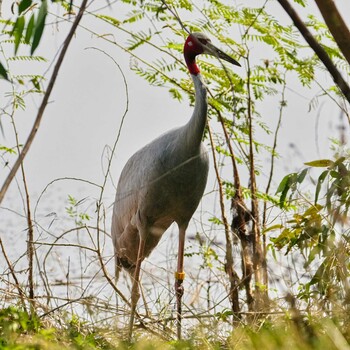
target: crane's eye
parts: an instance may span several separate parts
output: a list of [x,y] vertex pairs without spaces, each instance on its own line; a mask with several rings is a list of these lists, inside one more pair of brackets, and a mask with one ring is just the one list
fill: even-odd
[[210,40],[205,38],[200,38],[197,40],[201,41],[199,42],[205,45],[209,42],[210,42]]

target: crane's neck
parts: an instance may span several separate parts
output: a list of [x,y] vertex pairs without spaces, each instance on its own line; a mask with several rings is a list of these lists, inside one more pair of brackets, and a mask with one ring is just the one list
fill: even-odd
[[184,46],[184,55],[185,61],[192,78],[195,90],[195,107],[191,118],[187,124],[183,128],[184,146],[189,153],[194,153],[198,152],[202,139],[207,119],[207,91],[201,76],[199,68],[196,63],[196,56],[202,52],[202,48],[198,44],[191,35],[187,39]]
[[199,72],[196,74],[191,74],[192,79],[194,84],[195,92],[195,104],[193,113],[188,123],[184,126],[185,130],[186,144],[195,150],[200,146],[202,139],[207,120],[207,105],[208,107],[207,98],[207,92],[206,87],[202,79],[202,77]]

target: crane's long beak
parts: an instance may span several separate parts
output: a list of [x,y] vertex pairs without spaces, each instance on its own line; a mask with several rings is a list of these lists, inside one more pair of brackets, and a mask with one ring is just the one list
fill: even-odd
[[234,59],[226,54],[222,51],[216,47],[212,44],[211,43],[207,43],[206,46],[206,52],[204,52],[217,57],[219,57],[218,58],[226,61],[234,65],[241,66],[239,62]]

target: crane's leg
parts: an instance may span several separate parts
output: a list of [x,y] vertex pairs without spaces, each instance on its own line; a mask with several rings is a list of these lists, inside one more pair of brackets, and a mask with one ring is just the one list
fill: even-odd
[[183,269],[184,261],[184,248],[186,228],[179,227],[179,234],[178,257],[177,270],[175,273],[175,288],[177,307],[177,336],[180,340],[182,336],[182,327],[181,323],[182,319],[182,297],[184,292],[183,281],[185,277],[184,268]]
[[131,313],[129,323],[129,329],[128,338],[129,342],[131,341],[133,329],[135,313],[137,303],[140,297],[139,283],[140,275],[141,263],[143,259],[143,256],[145,244],[145,240],[141,237],[140,238],[137,260],[134,274],[131,295]]
[[[122,266],[117,255],[117,253],[115,253],[115,283],[116,287],[119,279],[119,277]],[[118,295],[116,291],[116,307],[117,311],[119,310],[118,297]]]

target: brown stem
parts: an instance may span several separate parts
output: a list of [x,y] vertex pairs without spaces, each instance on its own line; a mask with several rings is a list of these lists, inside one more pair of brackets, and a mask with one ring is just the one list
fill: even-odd
[[[27,247],[28,269],[28,274],[29,296],[31,316],[35,313],[34,290],[34,278],[33,274],[34,264],[33,265],[34,257],[34,230],[31,212],[30,199],[28,187],[23,162],[20,165],[24,188],[26,200],[25,208],[26,206],[26,216],[28,228],[27,241]],[[16,124],[14,119],[15,107],[14,102],[11,116],[12,124],[13,129],[16,142],[16,146],[18,154],[20,154],[20,144]]]
[[[276,155],[277,142],[278,134],[280,129],[284,107],[286,106],[285,99],[286,82],[284,80],[283,90],[282,88],[280,107],[279,112],[279,116],[276,128],[274,135],[274,139],[271,154],[270,169],[268,181],[265,193],[268,194],[270,189],[274,172],[274,168]],[[263,234],[263,249],[264,259],[263,278],[264,285],[268,286],[267,263],[267,251],[266,236],[267,235]],[[265,200],[263,208],[263,215],[262,226],[264,230],[266,228],[267,218],[267,201]]]
[[263,290],[261,288],[264,283],[263,274],[264,265],[266,268],[266,263],[264,263],[264,258],[261,243],[261,236],[259,212],[259,206],[258,199],[256,195],[257,189],[255,171],[254,154],[253,131],[253,126],[252,103],[250,79],[251,72],[248,58],[247,63],[248,67],[247,76],[247,90],[248,94],[247,105],[248,116],[249,134],[249,162],[250,180],[251,202],[252,228],[253,256],[255,283],[255,290],[256,294],[255,303],[255,311],[259,311],[262,308],[267,295],[267,289]]
[[35,312],[34,289],[34,233],[34,229],[31,215],[30,200],[24,169],[23,162],[21,166],[24,188],[25,186],[26,201],[27,213],[28,235],[27,249],[28,263],[29,261],[28,267],[29,271],[28,275],[29,293],[29,299],[31,307],[31,314],[32,316]]
[[249,237],[247,234],[246,222],[248,221],[247,215],[251,216],[244,202],[242,192],[238,170],[234,153],[232,146],[230,137],[225,126],[224,120],[220,112],[217,111],[218,115],[225,137],[226,143],[229,149],[233,172],[235,195],[232,201],[232,208],[236,212],[236,216],[232,222],[232,229],[236,231],[242,247],[242,280],[245,287],[249,312],[253,310],[253,302],[254,300],[251,289],[251,280],[253,273],[253,265],[251,253]]
[[226,247],[226,267],[225,269],[229,279],[230,283],[230,287],[229,296],[231,303],[234,320],[238,319],[240,310],[239,305],[239,297],[238,292],[240,280],[233,266],[232,240],[231,235],[231,231],[225,214],[224,197],[223,188],[220,176],[215,153],[215,147],[211,131],[209,126],[209,135],[211,146],[212,153],[215,172],[218,183],[219,189],[219,196],[221,212],[222,219],[224,226],[225,231]]
[[[253,268],[252,253],[250,237],[247,233],[246,223],[251,220],[251,215],[244,202],[238,169],[236,162],[235,154],[232,147],[231,138],[228,133],[226,128],[224,119],[218,109],[212,106],[216,112],[224,134],[226,143],[228,147],[232,164],[235,194],[232,200],[231,208],[235,213],[231,226],[232,230],[239,239],[241,244],[242,250],[241,256],[242,258],[242,277],[241,282],[243,282],[245,288],[247,299],[247,303],[249,311],[253,311],[253,304],[254,300],[251,288],[251,281],[253,274]],[[213,97],[210,91],[209,89],[209,94]],[[233,85],[231,81],[232,90],[233,89]]]
[[18,291],[21,301],[23,309],[27,312],[25,301],[26,296],[23,290],[20,285],[14,270],[12,264],[9,259],[6,253],[5,249],[3,245],[2,239],[0,237],[0,246],[5,259],[11,274],[15,282],[15,285]]
[[[268,194],[270,189],[274,172],[274,164],[276,156],[277,140],[281,124],[283,112],[283,110],[286,105],[285,97],[286,83],[284,83],[281,95],[281,99],[278,120],[274,136],[273,144],[271,152],[270,171],[267,186],[265,191],[267,195]],[[266,223],[266,202],[264,203],[263,226],[264,228],[266,224]]]
[[333,0],[315,0],[316,3],[327,25],[339,48],[350,65],[350,31],[339,12]]
[[11,183],[24,159],[29,150],[37,132],[39,128],[45,109],[47,105],[57,77],[64,58],[72,38],[81,19],[86,8],[88,0],[83,0],[80,9],[65,40],[61,51],[58,58],[52,74],[46,91],[41,104],[38,111],[37,115],[30,133],[26,142],[23,147],[22,151],[19,155],[16,161],[6,179],[1,189],[0,194],[0,205]]
[[284,9],[293,21],[295,25],[303,36],[304,38],[319,58],[332,76],[335,83],[340,89],[349,103],[350,103],[350,88],[338,70],[333,63],[331,59],[323,48],[316,40],[301,19],[297,13],[287,0],[278,0],[280,4]]

